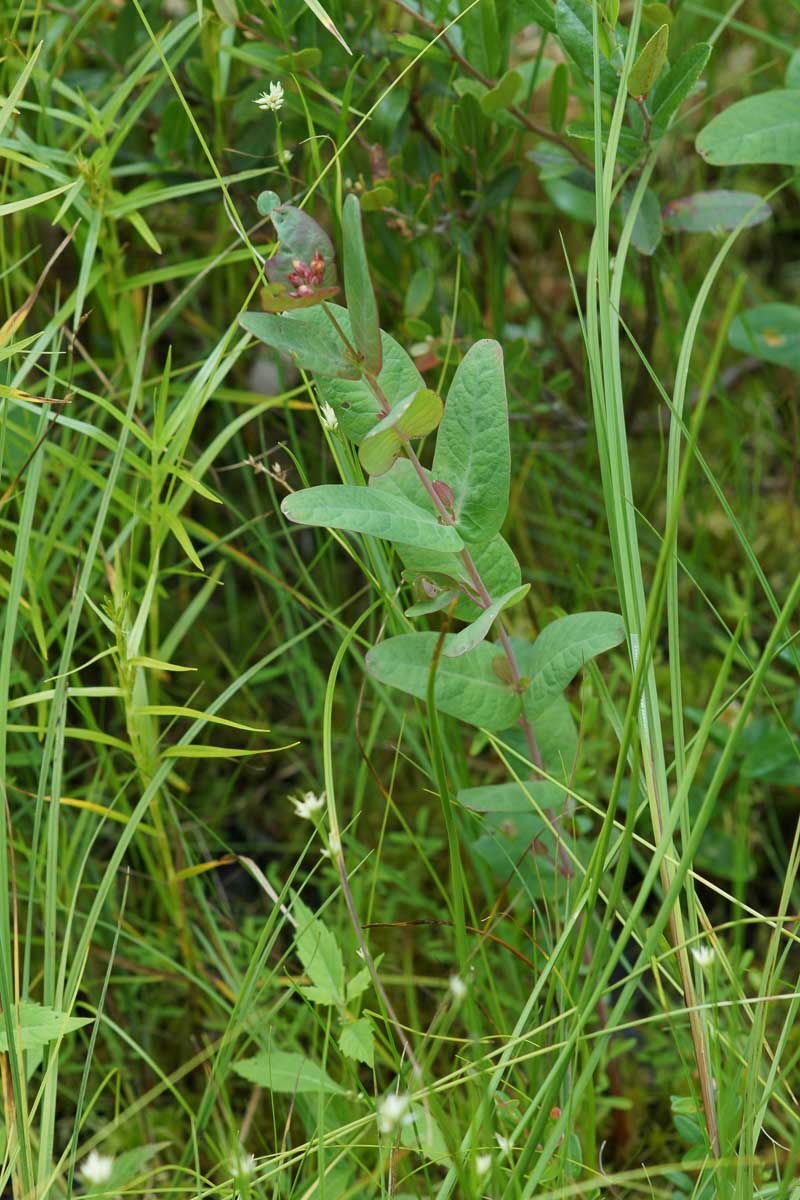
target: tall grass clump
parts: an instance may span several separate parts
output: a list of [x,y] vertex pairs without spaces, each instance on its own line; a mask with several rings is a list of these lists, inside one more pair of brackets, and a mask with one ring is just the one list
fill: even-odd
[[800,1167],[796,1071],[799,742],[797,603],[798,165],[800,161],[800,8],[767,0],[733,5],[602,0],[355,5],[302,0],[77,0],[73,5],[7,5],[1,87],[0,668],[0,1190],[15,1199],[138,1196],[530,1198],[609,1195],[790,1200]]

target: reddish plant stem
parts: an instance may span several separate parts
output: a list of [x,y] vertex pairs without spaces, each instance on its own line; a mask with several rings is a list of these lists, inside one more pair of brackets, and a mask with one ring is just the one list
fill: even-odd
[[[434,488],[433,484],[410,443],[410,439],[399,433],[405,452],[443,523],[453,525],[455,520]],[[491,598],[472,556],[465,546],[459,555],[475,588],[477,604],[484,609],[490,606]],[[495,623],[502,648],[508,662],[514,689],[521,694],[521,674],[515,652],[499,615]],[[523,712],[518,720],[524,733],[531,763],[541,771],[543,763],[531,722]],[[364,370],[364,375],[380,406],[382,416],[386,416],[392,410],[388,400],[374,375]]]

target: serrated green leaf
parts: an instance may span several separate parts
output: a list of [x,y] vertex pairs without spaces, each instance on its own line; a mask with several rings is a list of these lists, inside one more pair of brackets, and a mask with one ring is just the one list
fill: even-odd
[[800,372],[800,306],[778,303],[770,303],[757,306],[737,316],[731,326],[729,337],[731,345],[741,352],[752,355],[761,359]]
[[345,1090],[337,1084],[312,1060],[298,1053],[282,1051],[272,1047],[266,1051],[233,1064],[233,1069],[236,1074],[256,1085],[278,1093],[292,1094],[330,1092],[341,1095]]
[[589,660],[621,643],[625,637],[624,625],[621,617],[614,613],[600,612],[570,614],[553,622],[540,633],[533,643],[522,643],[522,651],[519,657],[520,671],[532,680],[523,697],[524,709],[529,718],[535,722],[538,714],[557,696],[561,694],[575,676]]
[[344,379],[359,379],[361,374],[360,368],[350,360],[332,324],[319,306],[279,314],[255,312],[247,312],[240,315],[239,322],[245,330],[274,349],[289,356],[296,365],[317,375],[338,377]]
[[746,98],[732,105],[716,116],[696,137],[695,147],[706,162],[716,165],[767,164],[800,165],[800,88],[767,92]]
[[[346,999],[348,1004],[363,994],[372,985],[372,978],[368,967],[363,967],[348,983],[346,989]],[[379,959],[375,961],[377,967]]]
[[455,658],[465,654],[484,641],[501,612],[505,609],[522,600],[530,589],[530,584],[524,584],[501,596],[481,612],[480,616],[464,629],[452,637],[443,652],[446,657]]
[[447,483],[453,492],[457,528],[466,541],[483,543],[499,531],[507,512],[510,481],[510,452],[507,407],[502,350],[496,341],[480,340],[471,347],[457,369],[448,393],[444,416],[439,428],[431,475]]
[[[12,1013],[12,1021],[16,1029],[14,1041],[15,1049],[30,1050],[47,1044],[90,1023],[91,1018],[77,1018],[31,1001],[20,1003],[19,1010]],[[9,1053],[9,1045],[4,1022],[0,1022],[0,1053]]]
[[628,93],[635,99],[645,99],[661,72],[667,57],[669,34],[669,26],[665,23],[655,32],[645,45],[631,68],[627,82]]
[[[475,725],[494,731],[505,728],[518,718],[521,706],[519,697],[499,680],[491,667],[498,650],[484,641],[471,651],[454,660],[441,654],[436,670],[435,695],[436,706],[443,712]],[[439,643],[439,635],[433,632],[402,635],[388,639],[369,650],[366,661],[369,673],[379,681],[423,700],[427,698],[429,676],[432,659]],[[443,639],[446,650],[448,636]]]
[[463,543],[455,527],[439,523],[433,508],[425,509],[410,503],[402,498],[383,494],[373,489],[348,485],[322,485],[294,493],[284,499],[280,507],[288,519],[303,524],[363,533],[429,550],[448,552],[461,550]]
[[669,230],[688,232],[720,232],[732,230],[743,222],[745,227],[756,226],[771,218],[773,212],[760,196],[747,192],[730,191],[721,189],[697,193],[675,200],[666,205],[663,212],[664,223]]
[[[295,950],[313,985],[313,994],[310,998],[321,1005],[342,1005],[345,1001],[345,977],[342,953],[334,934],[327,928],[322,920],[315,916],[296,893],[291,892],[292,912],[297,923],[294,938]],[[312,989],[304,989],[307,996]]]
[[711,45],[699,43],[686,50],[653,87],[649,100],[652,128],[654,136],[660,136],[666,131],[672,118],[695,87],[708,61],[711,51]]
[[354,1060],[365,1064],[370,1067],[374,1067],[374,1037],[372,1023],[367,1017],[361,1017],[343,1026],[339,1038],[339,1048],[345,1056]]
[[344,274],[346,299],[355,347],[363,357],[366,368],[374,375],[379,375],[382,364],[382,349],[378,311],[364,243],[359,198],[352,192],[344,201],[342,216],[342,225],[344,248]]

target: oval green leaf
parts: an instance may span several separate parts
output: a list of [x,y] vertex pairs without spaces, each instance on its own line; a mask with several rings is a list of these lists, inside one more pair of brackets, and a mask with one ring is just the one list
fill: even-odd
[[358,197],[352,192],[344,202],[342,216],[345,291],[355,347],[363,357],[365,366],[374,375],[378,375],[382,365],[382,349],[380,325],[376,300],[370,274],[364,241],[360,207]]
[[500,597],[485,609],[481,613],[473,622],[450,639],[443,652],[448,658],[456,658],[468,652],[485,640],[501,612],[522,600],[530,589],[530,584],[523,584]]
[[298,523],[367,534],[430,550],[459,551],[463,544],[455,526],[439,524],[433,509],[425,510],[397,496],[388,496],[369,488],[347,485],[322,485],[293,493],[282,501],[281,510],[287,518]]
[[245,330],[274,349],[289,356],[297,366],[321,376],[330,376],[354,380],[360,378],[361,370],[346,354],[344,346],[322,308],[316,307],[278,314],[255,312],[247,312],[240,315],[239,322]]
[[800,307],[781,303],[771,303],[755,307],[736,317],[731,326],[729,341],[736,349],[761,359],[800,372]]
[[672,118],[695,87],[711,53],[710,44],[698,43],[685,51],[654,86],[649,99],[653,136],[661,136],[667,129]]
[[664,224],[669,230],[688,232],[722,232],[734,229],[742,223],[746,227],[756,226],[771,218],[772,211],[759,195],[751,193],[720,189],[698,193],[675,200],[666,205],[663,211]]
[[531,683],[524,695],[524,709],[529,718],[534,721],[555,697],[559,696],[585,664],[591,659],[621,643],[625,637],[624,623],[619,615],[607,612],[590,612],[569,615],[556,620],[546,627],[531,644],[514,638],[522,674],[531,677]]
[[[521,711],[520,698],[499,680],[492,669],[492,661],[497,653],[496,647],[485,642],[455,660],[442,655],[437,664],[434,695],[438,710],[474,725],[490,730],[501,730],[516,721]],[[368,672],[380,682],[399,689],[421,700],[427,699],[429,675],[432,659],[440,639],[436,632],[402,635],[388,639],[369,650],[366,661]],[[444,640],[445,651],[449,640],[447,635]]]
[[749,97],[731,105],[716,117],[698,134],[695,145],[698,152],[707,162],[716,165],[763,164],[800,165],[800,88],[772,91]]
[[466,541],[485,542],[498,532],[506,516],[510,483],[510,446],[502,349],[496,341],[482,339],[472,346],[458,367],[449,390],[444,415],[438,433],[432,471],[433,477],[447,482],[454,495],[457,527]]
[[663,67],[667,56],[669,33],[669,27],[665,22],[647,42],[630,70],[627,82],[628,93],[635,99],[640,100],[646,98]]

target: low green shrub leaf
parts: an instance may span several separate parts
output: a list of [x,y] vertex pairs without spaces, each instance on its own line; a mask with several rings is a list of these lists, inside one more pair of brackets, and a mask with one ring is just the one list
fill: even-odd
[[711,51],[710,44],[698,43],[684,52],[654,86],[649,97],[649,105],[653,132],[654,136],[661,136],[667,129],[672,118],[695,87],[708,61]]
[[503,784],[463,789],[458,792],[457,799],[463,806],[477,812],[536,814],[538,808],[543,810],[560,806],[563,800],[563,791],[559,786],[548,781],[539,780],[522,783],[515,782]]
[[371,1068],[374,1066],[374,1035],[371,1021],[366,1017],[361,1017],[343,1026],[339,1038],[339,1048],[346,1057],[365,1064]]
[[[316,381],[320,398],[330,404],[336,413],[343,434],[359,444],[380,419],[380,405],[374,393],[364,379],[340,378],[321,378]],[[425,387],[425,382],[410,356],[389,333],[382,332],[382,368],[377,382],[392,407]],[[346,334],[351,337],[352,331],[346,310],[340,306],[331,304],[330,309]]]
[[[593,22],[591,5],[585,0],[558,0],[555,10],[555,21],[557,35],[565,51],[578,67],[586,79],[591,82],[594,76]],[[600,89],[608,94],[615,94],[617,90],[617,75],[612,66],[601,53],[600,58]]]

